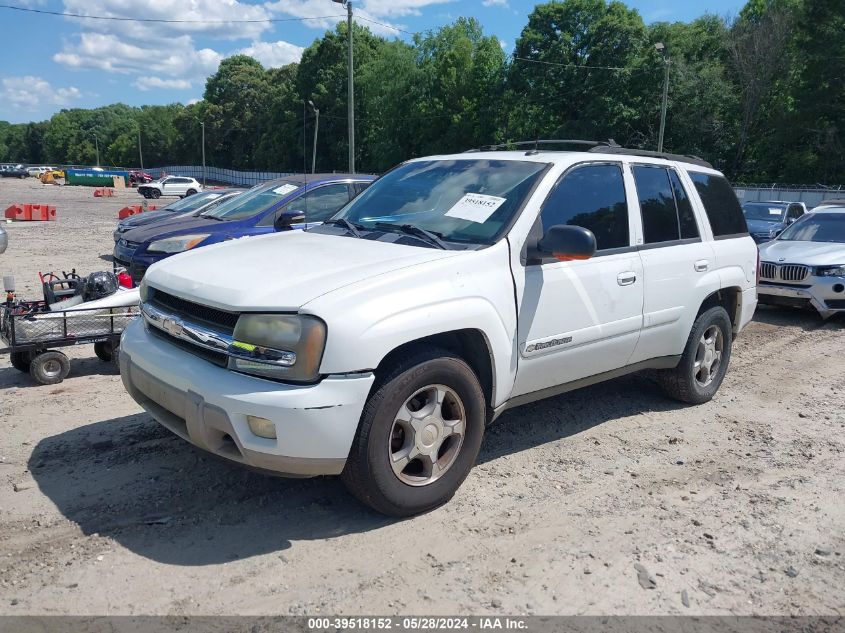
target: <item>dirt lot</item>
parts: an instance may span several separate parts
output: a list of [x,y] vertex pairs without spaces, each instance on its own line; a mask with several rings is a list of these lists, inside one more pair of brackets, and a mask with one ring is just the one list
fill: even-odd
[[[361,507],[333,479],[285,480],[266,478],[206,457],[153,422],[125,393],[118,377],[86,347],[72,350],[73,372],[60,386],[38,386],[0,359],[0,614],[370,614],[527,613],[550,614],[842,614],[845,607],[845,392],[843,320],[824,323],[815,314],[763,309],[736,344],[730,372],[718,397],[706,406],[684,407],[666,399],[647,375],[637,375],[511,411],[489,431],[477,466],[451,504],[409,521],[388,520]],[[58,223],[7,225],[11,246],[0,259],[0,273],[16,275],[20,297],[38,295],[37,272],[75,268],[82,273],[108,268],[117,209],[140,198],[130,190],[113,199],[94,199],[90,188],[45,186],[31,179],[0,182],[0,211],[15,201],[56,204]]]

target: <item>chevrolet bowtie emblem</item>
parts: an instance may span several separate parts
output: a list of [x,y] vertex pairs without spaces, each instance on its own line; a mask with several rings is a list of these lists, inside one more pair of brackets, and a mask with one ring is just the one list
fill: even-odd
[[181,322],[177,320],[169,318],[165,318],[162,323],[162,328],[168,333],[173,336],[178,337],[183,333],[183,327]]

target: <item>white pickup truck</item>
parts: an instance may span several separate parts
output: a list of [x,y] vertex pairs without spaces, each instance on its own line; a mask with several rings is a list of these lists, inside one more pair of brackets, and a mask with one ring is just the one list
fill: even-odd
[[122,379],[129,393],[164,426],[198,447],[253,468],[291,476],[339,475],[353,494],[380,512],[400,517],[426,511],[450,499],[474,465],[486,426],[509,408],[642,369],[656,369],[669,395],[689,404],[712,399],[726,374],[733,339],[751,319],[756,306],[758,256],[737,199],[725,178],[700,159],[632,150],[601,143],[588,151],[480,151],[410,160],[384,175],[321,227],[223,243],[169,258],[149,268],[141,288],[143,317],[124,330],[120,359]]

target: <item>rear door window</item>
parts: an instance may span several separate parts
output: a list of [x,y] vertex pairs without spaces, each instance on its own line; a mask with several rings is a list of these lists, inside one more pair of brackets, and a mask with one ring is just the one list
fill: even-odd
[[693,182],[703,203],[714,237],[718,238],[737,237],[743,236],[748,234],[747,224],[739,202],[730,184],[723,176],[698,172],[690,171],[689,175]]
[[645,244],[654,244],[699,238],[698,229],[689,199],[675,171],[666,167],[637,165],[632,167],[638,195],[643,226]]
[[630,246],[627,202],[621,166],[617,164],[589,164],[574,168],[562,176],[544,202],[540,214],[543,232],[555,225],[573,225],[589,229],[595,235],[598,252]]

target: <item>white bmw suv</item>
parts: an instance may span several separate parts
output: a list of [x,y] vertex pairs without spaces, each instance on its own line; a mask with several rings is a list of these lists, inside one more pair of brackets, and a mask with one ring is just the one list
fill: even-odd
[[199,182],[192,178],[177,176],[167,176],[145,184],[138,185],[137,192],[146,198],[151,198],[155,199],[165,196],[175,196],[182,197],[189,196],[202,191],[202,187]]
[[487,425],[509,408],[646,368],[656,369],[669,396],[690,404],[707,402],[718,390],[730,362],[732,341],[753,316],[757,301],[757,247],[749,235],[737,197],[724,177],[700,159],[624,149],[612,144],[598,144],[589,151],[481,151],[414,159],[385,174],[322,226],[215,245],[169,258],[149,268],[141,288],[143,317],[124,330],[120,358],[122,379],[129,393],[163,425],[189,442],[224,458],[273,473],[300,476],[338,474],[359,499],[385,514],[403,516],[426,511],[448,501],[474,465]]

